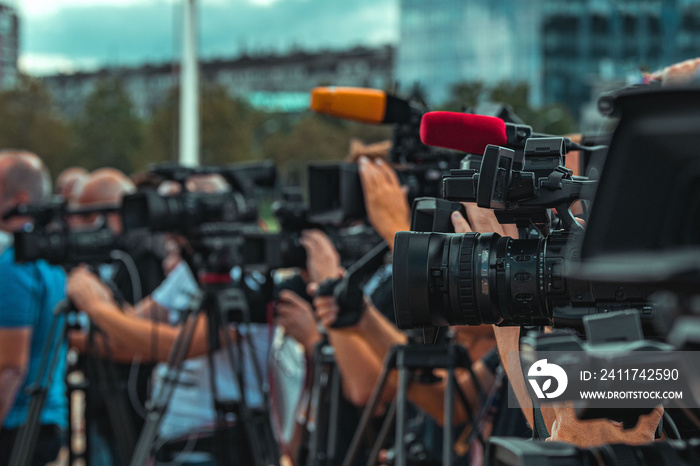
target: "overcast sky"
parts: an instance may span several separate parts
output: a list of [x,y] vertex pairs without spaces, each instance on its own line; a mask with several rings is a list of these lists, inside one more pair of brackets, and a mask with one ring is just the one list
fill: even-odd
[[[104,65],[129,65],[170,60],[179,53],[181,0],[15,0],[20,12],[20,67],[33,75],[95,68]],[[286,51],[295,46],[311,49],[348,47],[355,45],[377,45],[398,42],[398,0],[199,0],[200,52],[203,57],[232,57],[244,49],[253,52],[265,50]]]

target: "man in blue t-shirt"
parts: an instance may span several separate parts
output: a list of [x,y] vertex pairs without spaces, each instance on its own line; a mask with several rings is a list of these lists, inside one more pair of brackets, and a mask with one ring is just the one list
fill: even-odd
[[[50,181],[46,168],[36,155],[18,151],[1,151],[0,156],[0,400],[0,465],[7,464],[16,440],[18,428],[26,422],[31,397],[25,392],[37,379],[44,344],[50,337],[49,332],[55,307],[65,296],[65,274],[61,268],[49,265],[43,261],[16,265],[11,233],[21,228],[30,219],[24,218],[1,219],[7,211],[19,204],[40,202],[48,198],[51,192]],[[68,418],[65,391],[65,362],[66,344],[64,343],[52,376],[52,380],[40,418],[41,427],[32,465],[42,465],[55,459],[61,446],[61,431],[66,428]]]

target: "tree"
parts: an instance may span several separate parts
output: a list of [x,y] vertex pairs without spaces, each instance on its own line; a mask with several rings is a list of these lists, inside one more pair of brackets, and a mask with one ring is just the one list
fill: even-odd
[[[247,102],[230,96],[223,86],[216,84],[207,84],[202,87],[200,106],[201,129],[200,138],[200,162],[204,165],[214,165],[256,159],[253,149],[253,134],[263,118]],[[175,87],[164,103],[155,111],[151,120],[147,125],[144,143],[138,154],[138,162],[134,168],[143,169],[150,163],[169,161],[176,161],[179,147],[179,89]]]
[[1,92],[0,97],[0,148],[7,148],[24,149],[34,152],[42,158],[51,172],[54,176],[69,165],[74,141],[71,129],[67,123],[54,111],[50,96],[41,82],[28,76],[22,75],[16,88],[12,90]]
[[318,161],[341,161],[348,154],[350,139],[357,138],[367,142],[374,142],[391,138],[391,126],[377,126],[355,123],[312,113],[304,114],[288,131],[279,131],[268,136],[263,143],[263,151],[267,158],[273,159],[282,175],[288,178],[291,183],[296,185],[303,184],[306,177],[306,167],[309,162]]
[[473,111],[479,102],[486,101],[510,105],[517,116],[536,131],[551,134],[565,134],[575,132],[577,127],[575,119],[569,110],[561,104],[553,104],[538,108],[531,107],[529,103],[529,85],[524,82],[515,83],[503,82],[487,88],[482,82],[465,82],[456,84],[452,87],[449,100],[439,108],[449,111],[462,111],[465,107]]
[[91,169],[107,166],[119,169],[126,173],[131,173],[134,166],[134,154],[142,146],[143,135],[142,123],[137,115],[120,79],[105,79],[99,81],[94,90],[87,100],[81,115],[75,123],[75,130],[77,141],[75,152],[73,159],[75,164]]
[[484,86],[483,82],[478,81],[476,82],[462,82],[452,85],[450,91],[450,97],[447,102],[440,106],[440,109],[446,111],[460,112],[469,108],[473,109],[477,106],[484,91]]

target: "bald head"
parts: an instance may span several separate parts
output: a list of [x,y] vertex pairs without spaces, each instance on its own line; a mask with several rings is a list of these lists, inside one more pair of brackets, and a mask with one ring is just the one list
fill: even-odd
[[124,195],[132,193],[136,190],[132,181],[125,175],[121,172],[115,169],[99,169],[79,181],[74,188],[72,205],[79,207],[115,207],[121,205]]
[[[125,195],[135,192],[135,186],[127,176],[115,169],[100,169],[78,180],[73,190],[70,205],[71,209],[100,208],[111,208],[120,206]],[[99,216],[98,214],[84,215],[69,220],[72,228],[82,228],[95,226]],[[108,226],[116,233],[122,232],[122,226],[119,214],[112,213],[107,216]]]
[[[16,150],[0,151],[0,216],[19,204],[38,203],[49,199],[51,191],[50,178],[47,170],[42,161],[34,154],[29,152]],[[7,231],[14,231],[22,225],[27,220],[15,218],[7,221],[0,220],[0,229]]]
[[26,151],[10,149],[0,151],[0,195],[4,198],[11,197],[21,192],[26,192],[28,196],[27,202],[34,203],[48,200],[51,193],[51,183],[48,169],[36,154]]
[[192,175],[187,179],[186,184],[187,189],[192,192],[205,193],[212,194],[226,192],[230,190],[230,186],[224,177],[219,174],[204,174],[202,175]]
[[56,181],[56,193],[62,196],[65,200],[70,201],[72,192],[74,187],[77,182],[88,175],[88,173],[84,168],[78,167],[71,167],[62,171],[59,175]]

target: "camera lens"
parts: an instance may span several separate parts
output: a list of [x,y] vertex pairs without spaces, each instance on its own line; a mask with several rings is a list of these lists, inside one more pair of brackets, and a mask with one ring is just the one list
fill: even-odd
[[393,276],[397,324],[402,329],[430,326],[502,324],[517,320],[519,324],[533,324],[546,318],[547,306],[539,298],[538,283],[542,283],[541,251],[543,247],[539,240],[516,240],[493,233],[487,234],[470,233],[454,234],[411,232],[398,232],[395,239]]
[[398,232],[395,238],[393,266],[393,284],[397,326],[403,329],[421,327],[432,325],[441,326],[456,324],[479,324],[478,318],[475,314],[474,287],[474,268],[475,234],[451,234],[412,232]]
[[574,279],[566,276],[566,268],[578,259],[579,247],[573,233],[563,231],[554,233],[545,239],[518,240],[492,233],[487,234],[469,233],[462,234],[409,232],[398,232],[395,237],[393,268],[393,282],[396,320],[399,328],[406,329],[433,326],[490,324],[526,326],[559,325],[570,327],[580,327],[582,317],[590,314],[635,308],[647,310],[642,315],[643,326],[651,325],[654,318],[647,297],[654,290],[641,286],[628,286]]

